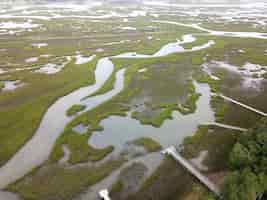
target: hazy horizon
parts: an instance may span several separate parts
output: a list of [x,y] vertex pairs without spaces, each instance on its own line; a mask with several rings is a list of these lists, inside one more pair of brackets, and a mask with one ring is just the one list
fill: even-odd
[[150,1],[155,2],[174,3],[191,4],[198,3],[196,4],[203,3],[215,4],[218,3],[246,3],[263,2],[267,2],[267,0],[223,0],[100,0],[96,1],[92,0],[3,0],[0,2],[5,3],[30,3],[28,2],[35,3],[43,2],[46,3],[60,3],[64,2],[75,3],[81,3],[100,2],[115,2],[134,3],[140,3]]

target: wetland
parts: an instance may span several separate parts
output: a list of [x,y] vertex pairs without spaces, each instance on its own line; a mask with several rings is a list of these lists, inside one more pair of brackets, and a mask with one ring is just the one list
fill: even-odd
[[[242,138],[254,131],[266,131],[262,127],[254,128],[259,122],[264,124],[267,96],[267,3],[191,3],[146,1],[131,4],[100,1],[80,4],[76,2],[54,3],[43,1],[39,4],[0,4],[0,108],[0,200],[100,200],[99,191],[108,189],[111,199],[126,200],[167,200],[213,200],[217,197],[186,170],[171,158],[162,154],[161,150],[173,146],[192,166],[203,174],[224,192],[234,168],[228,163],[239,142],[246,146]],[[237,200],[228,195],[227,200]],[[259,111],[255,112],[247,106]]]

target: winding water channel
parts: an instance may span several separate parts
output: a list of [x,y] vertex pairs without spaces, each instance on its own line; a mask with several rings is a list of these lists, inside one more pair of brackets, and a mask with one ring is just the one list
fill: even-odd
[[[115,96],[124,89],[124,75],[126,69],[122,69],[116,72],[114,85],[113,89],[101,95],[84,98],[100,89],[103,85],[111,76],[114,71],[114,66],[110,59],[108,57],[99,59],[95,71],[95,84],[78,89],[65,96],[60,98],[49,107],[42,119],[38,128],[33,136],[5,165],[0,168],[0,200],[18,200],[17,195],[2,190],[9,184],[14,182],[25,175],[48,159],[54,144],[57,139],[63,131],[65,126],[74,118],[66,116],[66,112],[73,104],[81,104],[86,106],[85,112],[92,109]],[[141,137],[149,137],[159,142],[164,148],[174,144],[178,145],[182,143],[184,138],[191,135],[196,131],[199,124],[214,125],[225,128],[242,131],[246,131],[246,129],[222,124],[215,123],[214,113],[210,105],[210,100],[212,95],[208,84],[201,84],[194,81],[195,91],[201,94],[197,102],[197,108],[195,112],[187,115],[183,115],[175,110],[172,114],[173,118],[165,120],[161,127],[157,128],[150,125],[143,125],[137,120],[130,117],[130,112],[127,117],[117,116],[111,116],[105,119],[101,120],[100,125],[105,129],[98,132],[94,132],[88,141],[89,144],[98,148],[102,148],[111,145],[115,146],[115,152],[120,152],[128,142]],[[48,14],[43,14],[33,10],[29,7],[19,8],[21,14],[16,14],[14,10],[4,11],[0,14],[1,19],[27,19],[46,20],[70,18],[85,19],[110,19],[115,17],[127,19],[131,17],[142,16],[143,14],[137,11],[122,14],[115,12],[105,13],[95,13],[95,15],[83,15],[84,11],[94,6],[84,7],[84,5],[79,5],[78,11],[83,14],[64,15],[61,9],[57,11],[50,8]],[[119,175],[120,171],[134,162],[139,162],[144,164],[148,170],[146,176],[149,176],[156,168],[160,163],[163,157],[158,153],[151,153],[131,160],[118,169],[114,171],[106,178],[89,188],[85,193],[78,197],[79,200],[97,199],[97,192],[101,189],[106,188],[110,188]],[[121,58],[151,58],[165,56],[174,53],[182,53],[202,50],[215,44],[214,40],[210,40],[206,43],[187,49],[183,48],[183,44],[195,42],[196,38],[191,34],[185,34],[181,39],[163,46],[153,54],[149,55],[135,52],[126,52],[112,57]],[[267,33],[255,32],[239,32],[219,31],[213,30],[203,27],[199,24],[187,24],[174,21],[160,20],[152,20],[153,23],[161,23],[190,28],[209,36],[263,39],[267,39]],[[145,1],[145,5],[152,7],[152,5],[160,6],[163,14],[164,10],[163,7],[173,7],[177,8],[182,7],[180,13],[188,11],[192,12],[193,7],[199,8],[201,6],[197,4],[187,7],[185,5],[171,4],[160,4],[154,1],[148,2]],[[42,27],[42,24],[35,24],[29,22],[21,23],[8,22],[3,24],[2,29],[9,29],[15,26],[20,29],[25,28],[35,28]],[[266,116],[266,113],[225,96],[221,97],[244,108]],[[13,90],[24,84],[16,81],[5,81],[5,87],[2,92]],[[84,64],[94,59],[95,55],[88,57],[82,55],[78,52],[75,57],[76,59],[76,64]],[[37,67],[28,67],[26,68],[13,68],[7,71],[0,69],[0,74],[15,72],[23,70],[33,70]],[[48,43],[34,43],[30,45],[39,49],[48,46]],[[215,5],[218,7],[243,8],[239,5],[232,4],[230,5]],[[257,4],[248,5],[252,8],[260,8],[267,5]],[[260,22],[266,22],[262,18],[263,13],[258,16],[253,17]],[[134,27],[118,27],[129,31],[137,29]],[[51,65],[46,66],[41,72],[46,72],[45,69],[51,72]],[[214,80],[219,80],[219,78],[206,71]],[[131,40],[122,40],[116,43],[122,44]],[[5,34],[9,34],[9,30],[1,31]],[[105,45],[115,45],[116,41]],[[211,5],[206,5],[206,8],[214,8]],[[168,9],[166,13],[171,14],[172,10]],[[68,158],[67,148],[66,153],[65,162]],[[74,11],[78,7],[69,7]],[[156,12],[154,16],[161,14],[161,12]],[[237,12],[235,8],[229,12]],[[145,68],[138,72],[145,72]],[[223,16],[229,17],[225,12]],[[248,13],[241,10],[240,13]],[[209,9],[212,13],[214,9]],[[30,61],[35,61],[32,57]]]
[[[12,183],[27,174],[34,168],[42,164],[49,156],[56,140],[63,131],[67,123],[71,121],[74,117],[67,117],[65,113],[73,104],[83,104],[87,106],[83,112],[90,110],[95,107],[108,100],[123,90],[124,76],[125,69],[119,70],[116,74],[116,78],[113,89],[104,94],[98,96],[90,97],[82,101],[82,99],[98,90],[108,79],[114,70],[114,66],[109,58],[103,58],[98,61],[95,72],[95,84],[81,88],[59,99],[49,108],[43,117],[39,126],[35,134],[4,166],[0,168],[0,189],[4,189],[8,184]],[[101,124],[110,131],[108,135],[104,130],[101,134],[94,134],[89,142],[98,147],[111,144],[118,148],[127,141],[142,136],[149,136],[155,139],[165,146],[175,143],[180,143],[185,136],[192,134],[200,123],[206,123],[214,121],[214,115],[209,105],[210,97],[210,90],[207,84],[195,84],[198,92],[202,94],[197,104],[197,109],[196,113],[184,116],[177,112],[173,112],[174,120],[167,120],[162,127],[158,129],[151,126],[144,126],[134,119],[129,118],[111,117],[102,121]],[[191,36],[183,36],[182,41],[165,45],[153,55],[148,57],[162,56],[174,53],[186,51],[179,45],[196,40]],[[210,45],[204,44],[204,48],[208,48]],[[134,58],[142,57],[135,54]],[[128,130],[126,134],[121,130]],[[167,138],[162,132],[168,134]],[[194,48],[197,50],[202,48]],[[128,129],[130,125],[131,130]]]
[[[66,124],[71,121],[72,118],[65,115],[66,111],[74,104],[79,104],[81,99],[89,94],[93,93],[100,88],[113,72],[114,67],[111,61],[107,58],[101,58],[96,66],[95,75],[96,81],[94,85],[87,86],[79,89],[61,98],[54,103],[47,111],[42,120],[38,129],[32,139],[23,146],[7,163],[0,170],[0,188],[4,188],[9,184],[15,181],[29,172],[35,167],[43,163],[48,157],[53,147],[55,141],[63,130]],[[88,98],[85,105],[92,105],[87,107],[87,110],[92,108],[93,105],[97,107],[97,101],[99,105],[100,103],[99,98],[105,100],[111,97],[111,95],[115,95],[114,93],[110,93],[99,96],[97,100],[94,98]],[[118,73],[123,80],[123,74],[121,70]],[[117,92],[116,87],[113,91]],[[93,103],[89,100],[92,99]]]
[[181,144],[184,138],[187,136],[194,134],[199,124],[210,123],[214,122],[214,113],[210,106],[210,100],[211,96],[210,87],[206,84],[201,84],[194,82],[196,88],[196,92],[202,94],[197,102],[197,108],[195,112],[191,114],[184,115],[179,112],[175,111],[173,113],[173,120],[165,120],[161,127],[157,128],[150,125],[142,125],[138,120],[134,119],[129,116],[125,117],[117,116],[112,116],[108,118],[101,121],[101,126],[104,127],[104,130],[100,132],[96,132],[90,137],[89,144],[98,148],[102,148],[107,146],[112,145],[117,149],[122,149],[125,144],[126,143],[141,137],[148,137],[152,138],[160,143],[165,148],[171,145],[176,144]]

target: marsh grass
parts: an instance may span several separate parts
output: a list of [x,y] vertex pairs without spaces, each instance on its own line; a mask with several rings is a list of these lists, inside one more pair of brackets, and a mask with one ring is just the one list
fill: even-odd
[[67,113],[66,111],[67,116],[72,116],[82,111],[87,107],[84,105],[74,104],[76,105],[71,106],[67,111]]
[[37,200],[58,199],[72,199],[78,195],[92,185],[100,181],[109,174],[115,169],[121,166],[122,162],[121,160],[115,161],[110,160],[96,167],[85,167],[65,168],[61,166],[57,165],[46,165],[33,171],[27,178],[20,180],[13,184],[8,186],[8,190],[18,193],[23,199]]
[[138,146],[142,146],[149,152],[156,152],[160,150],[161,150],[161,145],[157,142],[154,140],[150,138],[149,138],[141,137],[143,138],[139,138],[131,142],[134,144]]
[[47,108],[56,100],[60,97],[65,95],[76,89],[89,84],[93,84],[95,80],[93,74],[96,62],[94,61],[80,66],[73,65],[73,62],[69,63],[64,69],[64,70],[55,75],[47,75],[45,76],[36,74],[27,76],[22,74],[22,81],[28,84],[28,86],[18,88],[16,92],[9,92],[1,95],[0,100],[1,100],[0,111],[0,136],[1,138],[0,143],[1,147],[0,152],[0,164],[4,164],[11,156],[31,138],[38,127],[38,125]]

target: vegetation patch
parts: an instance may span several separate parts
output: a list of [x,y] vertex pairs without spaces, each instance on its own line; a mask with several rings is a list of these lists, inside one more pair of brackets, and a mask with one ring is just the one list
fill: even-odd
[[267,145],[267,122],[266,118],[260,121],[255,127],[250,130],[247,134],[241,135],[236,143],[233,147],[231,153],[229,157],[229,164],[233,171],[227,178],[225,182],[224,193],[225,199],[234,200],[242,199],[247,200],[253,200],[259,198],[265,198],[265,194],[267,190],[267,176],[266,165],[267,157],[266,153]]
[[58,165],[45,165],[37,169],[24,179],[20,180],[13,184],[8,186],[7,190],[18,193],[23,199],[36,200],[61,199],[72,199],[81,193],[86,190],[92,185],[100,181],[107,176],[114,170],[121,166],[123,161],[117,160],[119,161],[109,161],[96,167],[81,167],[65,168]]
[[67,110],[67,113],[66,111],[67,116],[72,116],[82,111],[87,107],[84,105],[74,104],[76,105],[74,105]]
[[215,75],[219,77],[219,80],[215,80],[211,78],[208,74],[206,74],[203,72],[198,72],[194,74],[194,79],[201,83],[208,83],[210,85],[212,92],[217,93],[215,92],[219,92],[220,88],[220,85],[223,80],[224,77],[223,74],[217,74]]
[[146,117],[139,114],[141,113],[137,112],[133,112],[131,116],[131,117],[136,119],[140,121],[143,124],[149,124],[155,127],[160,127],[166,119],[173,119],[172,114],[174,107],[170,106],[166,107],[168,108],[163,108],[160,110],[158,115],[155,115],[155,117]]
[[145,175],[145,173],[147,170],[146,166],[142,163],[137,162],[133,162],[133,163],[126,167],[121,170],[117,180],[116,181],[112,186],[111,191],[111,195],[112,199],[126,199],[129,194],[132,194],[136,192],[142,183]]
[[[132,104],[132,98],[139,98],[140,93],[142,93],[142,85],[138,84],[137,80],[135,79],[138,69],[145,65],[150,65],[160,60],[169,60],[166,64],[170,61],[177,63],[177,59],[179,60],[184,58],[184,56],[177,58],[172,55],[163,58],[141,59],[136,60],[131,59],[125,60],[118,59],[114,62],[121,66],[125,66],[126,68],[124,84],[124,89],[118,95],[89,111],[83,113],[71,121],[66,127],[63,133],[58,139],[51,154],[50,159],[53,161],[58,161],[64,154],[61,147],[62,144],[67,144],[72,152],[71,153],[71,162],[74,163],[88,160],[88,155],[89,153],[89,160],[99,160],[105,156],[113,150],[113,147],[108,147],[99,151],[94,151],[95,149],[87,144],[92,132],[102,130],[102,128],[99,124],[101,120],[113,115],[118,115],[125,116],[127,111],[131,110]],[[158,116],[149,118],[146,123],[151,123],[156,126],[160,126],[166,118],[171,118],[171,114],[174,107],[167,104],[157,104],[155,108],[163,110]],[[87,133],[83,135],[75,134],[72,129],[72,128],[80,124],[90,127]],[[195,90],[192,83],[185,78],[185,84],[190,92],[194,92]],[[194,100],[190,100],[187,104],[195,110],[194,102],[198,98],[194,98]],[[188,92],[183,90],[182,94]],[[172,94],[170,90],[167,94]],[[97,153],[96,158],[93,153]],[[139,121],[141,118],[137,117]],[[167,72],[168,75],[171,72]],[[77,139],[73,138],[77,137]]]
[[101,149],[98,149],[88,145],[88,140],[90,136],[89,132],[85,134],[80,134],[74,131],[71,127],[72,126],[67,126],[64,131],[62,135],[57,141],[54,148],[52,153],[50,156],[50,161],[55,162],[59,160],[64,154],[62,147],[61,149],[62,144],[66,144],[68,147],[70,151],[70,155],[69,162],[72,164],[83,162],[85,162],[89,160],[92,161],[97,161],[101,160],[114,150],[114,146],[109,146],[105,148]]
[[111,195],[116,194],[114,193],[118,193],[122,191],[124,186],[121,180],[116,181],[115,183],[113,183],[110,191]]
[[217,171],[224,170],[228,168],[227,162],[231,149],[236,141],[237,137],[241,134],[240,132],[227,129],[214,126],[207,126],[201,125],[193,136],[184,138],[182,154],[189,159],[193,158],[198,157],[200,152],[205,151],[209,152],[203,163],[209,168],[209,171]]
[[[170,199],[168,200],[186,199],[191,192],[193,187],[195,188],[194,184],[198,185],[198,192],[194,189],[194,194],[198,197],[200,197],[208,195],[208,191],[200,184],[188,173],[187,173],[185,169],[181,167],[174,160],[170,158],[166,158],[153,174],[148,178],[144,182],[138,192],[129,196],[126,200],[136,200],[134,199],[143,200],[151,199],[156,200],[163,200]],[[203,200],[207,200],[204,197]]]
[[[27,86],[19,88],[14,92],[10,92],[2,93],[0,97],[0,143],[1,147],[0,152],[0,165],[4,164],[20,148],[31,138],[37,129],[42,117],[49,106],[55,102],[58,98],[67,94],[83,86],[94,83],[94,71],[96,62],[95,61],[82,65],[77,66],[72,62],[67,65],[62,71],[55,75],[47,75],[32,73],[18,72],[17,76],[21,76],[21,80],[27,83]],[[27,117],[25,117],[25,113],[27,113]]]
[[161,150],[161,145],[157,142],[154,140],[150,138],[139,138],[131,142],[134,144],[139,146],[143,146],[148,152],[156,152],[160,150]]
[[228,105],[221,97],[217,96],[212,96],[211,103],[212,106],[215,111],[215,114],[216,122],[223,122],[224,120],[225,113],[227,110],[229,106]]
[[212,108],[215,112],[216,122],[222,123],[230,125],[237,126],[244,128],[250,128],[252,127],[260,120],[261,116],[256,113],[255,113],[240,106],[226,101],[222,98],[218,96],[212,96],[211,103]]
[[5,86],[6,85],[2,82],[0,82],[0,92]]

